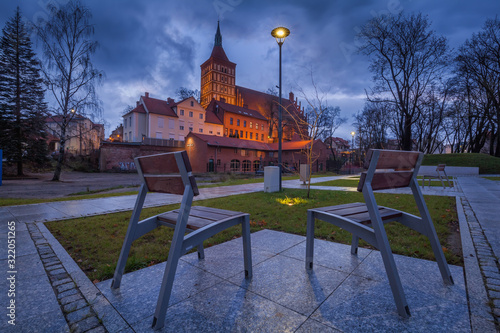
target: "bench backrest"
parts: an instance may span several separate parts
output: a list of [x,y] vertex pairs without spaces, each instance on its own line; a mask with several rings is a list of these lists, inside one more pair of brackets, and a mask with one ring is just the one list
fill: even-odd
[[195,196],[199,194],[195,178],[192,173],[192,170],[186,150],[178,152],[166,153],[135,158],[135,163],[138,170],[139,174],[147,188],[149,192],[154,192],[178,194],[183,194],[186,186],[190,184]]
[[445,166],[447,165],[443,164],[439,164],[436,169],[436,171],[443,171],[445,170]]
[[377,149],[372,149],[368,151],[366,162],[368,166],[368,170],[362,173],[358,185],[358,191],[362,192],[365,182],[370,182],[372,189],[376,190],[405,187],[409,186],[412,179],[417,174],[423,157],[423,153],[410,151],[381,150]]

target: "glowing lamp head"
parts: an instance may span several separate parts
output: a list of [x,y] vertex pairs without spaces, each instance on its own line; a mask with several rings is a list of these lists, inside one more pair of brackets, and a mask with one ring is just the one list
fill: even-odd
[[353,130],[351,133],[352,136],[355,136],[355,132]]
[[287,28],[283,27],[278,27],[274,29],[273,29],[271,33],[271,34],[276,40],[280,45],[283,44],[284,41],[287,36],[289,36],[290,32],[291,31]]

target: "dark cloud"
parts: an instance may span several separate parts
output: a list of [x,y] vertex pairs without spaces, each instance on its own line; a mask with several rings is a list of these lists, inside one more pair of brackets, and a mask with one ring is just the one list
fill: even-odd
[[[269,1],[259,0],[152,0],[145,2],[134,0],[107,1],[87,0],[85,4],[92,10],[96,34],[100,47],[94,58],[95,66],[106,72],[106,80],[99,91],[103,103],[105,118],[110,125],[107,132],[120,123],[120,112],[128,105],[133,105],[144,90],[159,98],[173,97],[178,86],[184,86],[199,90],[200,66],[210,56],[218,18],[221,22],[224,49],[231,61],[237,63],[237,84],[261,91],[278,84],[278,47],[270,34],[271,30],[280,25],[288,27],[292,32],[283,47],[283,83],[285,94],[301,85],[306,91],[310,88],[309,70],[312,68],[317,85],[330,93],[332,105],[340,105],[346,118],[363,107],[364,90],[371,86],[371,75],[368,70],[368,59],[353,52],[360,42],[356,38],[356,32],[373,16],[397,14],[401,10],[408,12],[422,12],[428,16],[436,33],[447,37],[452,48],[457,48],[475,32],[479,31],[488,17],[493,18],[499,11],[497,1],[485,0],[445,0],[441,1],[421,0],[376,0],[370,1],[310,0]],[[28,21],[46,16],[43,6],[44,0],[0,1],[0,27],[13,13],[18,4]],[[348,124],[337,133],[349,139],[351,117]],[[66,0],[51,0],[63,4]]]

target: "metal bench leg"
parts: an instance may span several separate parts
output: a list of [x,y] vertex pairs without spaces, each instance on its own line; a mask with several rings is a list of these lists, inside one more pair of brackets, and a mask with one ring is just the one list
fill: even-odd
[[144,202],[147,192],[145,185],[142,185],[138,196],[135,205],[133,213],[131,217],[127,231],[114,274],[114,276],[111,285],[111,289],[116,289],[120,287],[122,277],[125,269],[127,258],[128,258],[132,242],[134,241],[134,235],[136,230],[140,215]]
[[169,253],[158,299],[154,317],[153,319],[152,328],[156,330],[161,329],[164,325],[166,313],[174,281],[176,271],[179,260],[182,253],[182,249],[184,241],[184,236],[190,208],[192,203],[193,195],[191,188],[188,185],[185,190],[180,209],[181,213],[179,215],[176,225]]
[[352,236],[351,253],[351,254],[356,255],[357,255],[358,251],[359,237],[353,234]]
[[315,221],[315,217],[313,212],[308,210],[307,215],[307,225],[306,248],[306,270],[311,270],[313,267],[314,245],[314,235]]
[[202,242],[201,244],[199,244],[197,248],[198,256],[199,259],[203,259],[205,258],[204,251],[204,247]]
[[249,223],[250,219],[249,215],[244,215],[242,223],[242,236],[243,246],[244,262],[245,274],[245,278],[251,279],[253,275],[252,267],[251,246],[250,225]]

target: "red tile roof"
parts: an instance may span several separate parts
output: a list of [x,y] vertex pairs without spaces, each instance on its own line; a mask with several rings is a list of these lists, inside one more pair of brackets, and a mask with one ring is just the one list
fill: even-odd
[[267,118],[266,118],[261,114],[258,111],[247,108],[245,108],[234,105],[219,101],[216,101],[216,104],[225,111],[241,115],[255,118],[261,120],[267,121]]
[[[266,151],[278,151],[278,143],[265,143],[256,141],[240,139],[236,138],[224,137],[209,135],[195,133],[191,132],[188,136],[194,136],[206,142],[210,146],[218,146],[234,148],[252,149]],[[304,149],[308,147],[311,141],[309,139],[304,141],[288,141],[282,143],[282,151],[300,150]],[[315,140],[315,144],[321,142],[321,140]]]
[[[268,108],[269,103],[275,103],[277,106],[279,103],[279,97],[275,96],[262,92],[239,86],[236,86],[237,91],[237,95],[240,95],[242,97],[244,104],[248,105],[249,108],[257,110],[264,108],[264,109]],[[283,107],[290,111],[296,108],[293,103],[288,99],[282,97],[282,103]],[[286,115],[286,112],[283,113]]]
[[167,103],[167,101],[162,100],[149,97],[141,96],[142,99],[145,105],[145,107],[149,113],[157,114],[174,117],[177,117],[176,113],[173,111],[172,107],[178,104],[176,103]]
[[145,110],[143,105],[141,103],[140,105],[130,111],[124,115],[122,116],[127,116],[129,114],[134,112],[136,113],[140,113],[145,114],[146,112],[146,110]]
[[209,135],[200,134],[191,132],[189,135],[195,136],[204,141],[207,142],[207,145],[214,146],[218,146],[236,148],[250,149],[263,150],[270,150],[268,144],[261,142],[234,138]]
[[209,112],[208,108],[205,114],[205,122],[219,125],[223,125],[223,122],[216,116],[214,112],[210,111]]

